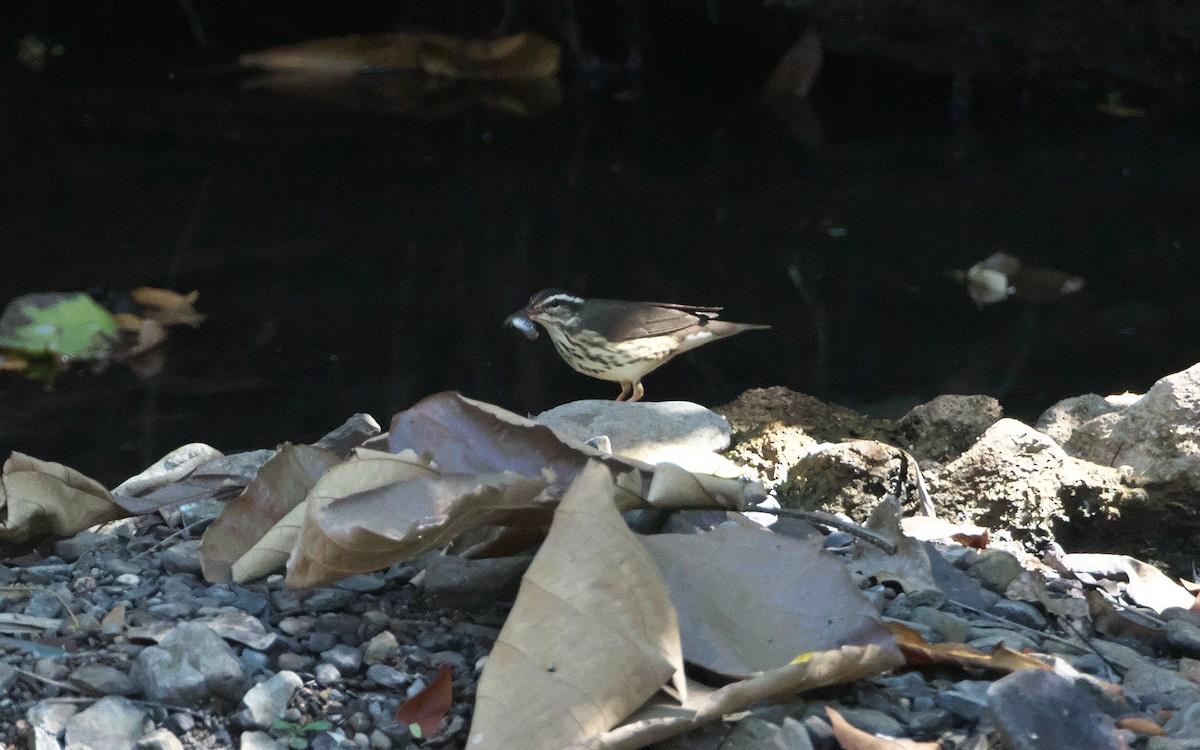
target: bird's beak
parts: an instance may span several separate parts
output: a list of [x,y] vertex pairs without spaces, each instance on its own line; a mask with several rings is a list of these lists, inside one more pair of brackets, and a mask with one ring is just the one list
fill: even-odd
[[539,334],[535,325],[530,316],[530,312],[528,308],[524,308],[506,318],[504,325],[514,327],[523,333],[528,339],[533,340],[537,338]]

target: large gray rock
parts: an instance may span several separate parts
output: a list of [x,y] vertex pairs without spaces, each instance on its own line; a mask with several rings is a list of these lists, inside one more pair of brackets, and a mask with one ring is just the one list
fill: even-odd
[[163,703],[192,706],[201,704],[216,696],[233,702],[240,699],[248,682],[243,666],[229,646],[207,626],[196,623],[182,623],[165,636],[158,645],[148,647],[139,654],[132,675],[141,687],[147,699]]
[[988,710],[1007,745],[1015,750],[1118,750],[1122,745],[1116,738],[1112,719],[1100,711],[1091,695],[1072,681],[1048,671],[1030,669],[1015,672],[993,683],[987,690]]
[[91,706],[68,719],[65,729],[65,740],[68,747],[73,745],[110,750],[132,750],[139,739],[154,727],[146,711],[126,698],[111,696],[99,700]]
[[682,447],[708,452],[721,451],[729,446],[731,430],[728,421],[722,416],[698,404],[682,401],[633,403],[596,400],[582,400],[561,405],[538,415],[534,420],[564,434],[584,442],[599,436],[608,436],[613,453],[652,462],[657,453]]
[[1144,494],[1125,485],[1123,474],[1114,469],[1073,458],[1049,437],[1018,421],[1005,418],[995,423],[962,455],[933,473],[928,480],[939,515],[964,518],[979,525],[1028,533],[1052,530],[1059,523],[1104,513],[1106,508]]

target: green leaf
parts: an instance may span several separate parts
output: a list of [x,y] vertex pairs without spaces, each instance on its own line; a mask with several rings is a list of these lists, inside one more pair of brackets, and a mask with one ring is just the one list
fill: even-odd
[[408,728],[411,736],[415,739],[422,739],[423,735],[422,730],[419,723],[410,723]]
[[22,296],[10,302],[0,317],[0,348],[12,349],[35,356],[48,354],[69,359],[99,359],[107,354],[117,333],[116,323],[112,315],[85,293],[43,293]]
[[322,719],[310,722],[301,727],[300,731],[307,733],[323,731],[330,729],[332,725],[330,721]]

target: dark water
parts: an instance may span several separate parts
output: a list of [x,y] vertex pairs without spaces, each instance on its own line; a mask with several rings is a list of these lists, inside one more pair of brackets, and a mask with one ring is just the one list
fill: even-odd
[[[885,414],[945,392],[994,393],[1014,416],[1031,418],[1060,397],[1144,389],[1159,377],[1200,360],[1200,149],[1195,112],[1153,101],[1145,117],[1118,118],[1095,111],[1095,95],[981,85],[968,111],[952,98],[950,82],[832,56],[811,99],[818,130],[762,105],[729,81],[693,71],[619,77],[597,90],[568,79],[564,105],[527,119],[475,105],[438,120],[339,107],[277,94],[242,91],[234,75],[121,76],[38,75],[9,64],[0,73],[0,300],[35,291],[94,289],[102,294],[146,284],[201,292],[202,328],[173,330],[165,372],[144,383],[119,366],[97,375],[80,368],[60,378],[52,392],[12,376],[0,379],[0,447],[60,460],[112,484],[179,444],[199,440],[232,451],[314,439],[357,410],[385,419],[431,393],[450,388],[519,411],[535,411],[576,398],[616,396],[616,386],[576,375],[557,359],[545,337],[532,343],[500,323],[533,292],[551,284],[594,296],[727,305],[727,318],[775,327],[699,350],[649,377],[648,398],[725,403],[747,387],[780,385]],[[1053,305],[1032,308],[1013,301],[979,310],[943,271],[967,267],[998,250],[1087,278],[1086,291]]]

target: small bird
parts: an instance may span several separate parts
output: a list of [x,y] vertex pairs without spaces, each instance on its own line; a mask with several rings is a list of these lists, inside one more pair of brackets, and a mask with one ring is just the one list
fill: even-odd
[[560,289],[546,289],[534,295],[527,306],[507,318],[505,324],[521,330],[530,340],[538,337],[534,323],[544,326],[561,357],[576,371],[596,378],[620,383],[622,390],[616,401],[638,401],[645,395],[641,379],[677,355],[707,343],[750,330],[770,329],[768,325],[734,323],[716,320],[722,307],[582,298]]

